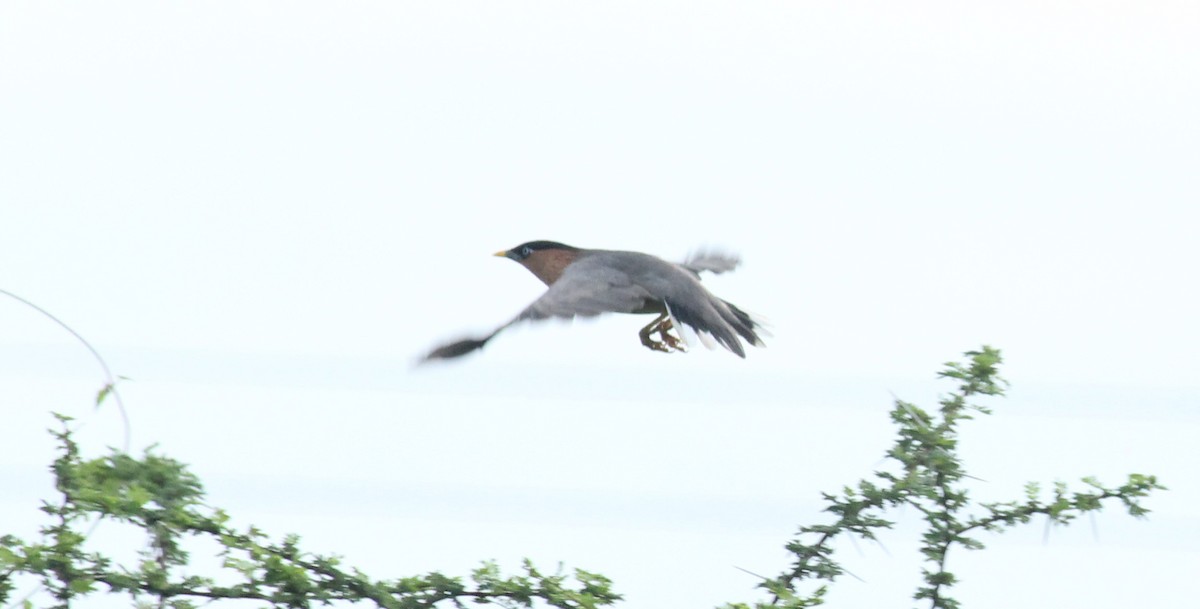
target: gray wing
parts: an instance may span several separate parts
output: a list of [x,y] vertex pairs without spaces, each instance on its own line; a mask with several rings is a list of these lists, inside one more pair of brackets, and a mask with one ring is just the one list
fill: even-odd
[[560,278],[551,285],[544,294],[513,319],[482,338],[468,338],[441,346],[422,358],[421,362],[460,357],[481,348],[492,338],[507,327],[524,320],[540,320],[554,317],[569,319],[577,316],[588,317],[607,312],[634,312],[644,307],[648,300],[654,299],[645,287],[636,284],[626,272],[606,266],[600,258],[583,258],[566,268]]
[[734,270],[740,263],[739,255],[713,250],[699,250],[689,254],[690,255],[679,265],[698,276],[701,272],[706,271],[718,274]]
[[647,301],[655,299],[646,288],[638,284],[624,271],[606,265],[598,258],[584,258],[566,268],[561,276],[546,292],[510,323],[526,319],[537,320],[553,317],[568,318],[579,316],[593,316],[606,312],[634,312],[644,307]]

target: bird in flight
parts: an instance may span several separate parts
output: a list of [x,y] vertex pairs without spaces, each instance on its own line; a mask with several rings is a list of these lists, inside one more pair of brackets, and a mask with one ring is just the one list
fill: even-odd
[[558,318],[591,317],[607,312],[656,315],[655,319],[640,330],[639,337],[644,347],[661,352],[686,351],[685,330],[693,331],[705,345],[711,347],[714,341],[738,356],[746,357],[741,340],[755,346],[764,346],[758,334],[766,334],[759,319],[710,293],[700,282],[700,273],[706,271],[718,274],[733,270],[741,260],[735,255],[700,251],[677,264],[641,252],[585,249],[539,239],[494,254],[518,262],[549,287],[547,291],[513,319],[483,337],[463,339],[434,349],[422,361],[457,358],[481,348],[501,331],[518,322]]

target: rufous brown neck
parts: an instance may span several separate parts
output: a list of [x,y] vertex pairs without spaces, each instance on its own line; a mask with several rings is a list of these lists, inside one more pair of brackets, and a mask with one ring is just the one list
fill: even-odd
[[557,281],[567,266],[574,262],[580,251],[557,249],[536,250],[519,262],[524,266],[540,280],[548,286]]

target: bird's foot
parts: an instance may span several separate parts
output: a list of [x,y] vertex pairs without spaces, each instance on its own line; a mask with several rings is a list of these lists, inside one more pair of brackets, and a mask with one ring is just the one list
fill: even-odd
[[679,352],[687,352],[687,345],[680,338],[663,332],[662,337],[663,341],[669,349]]
[[678,337],[669,333],[670,327],[669,325],[660,329],[658,333],[662,343],[668,350],[672,350],[680,352],[686,352],[687,350],[686,344]]
[[[667,353],[677,351],[682,352],[686,351],[686,345],[681,339],[669,333],[673,326],[672,320],[664,315],[645,327],[639,333],[639,337],[643,345],[652,350]],[[656,333],[660,340],[655,340],[650,337]]]
[[652,350],[667,353],[673,352],[667,343],[650,340],[643,342],[643,345]]
[[665,341],[656,341],[650,337],[651,334],[657,327],[646,330],[639,334],[642,344],[649,349],[666,353],[672,351]]
[[674,327],[672,319],[667,318],[655,326],[651,333],[657,333],[661,342],[658,343],[664,352],[670,352],[674,351],[683,352],[687,352],[686,343],[681,338],[671,334],[670,332]]

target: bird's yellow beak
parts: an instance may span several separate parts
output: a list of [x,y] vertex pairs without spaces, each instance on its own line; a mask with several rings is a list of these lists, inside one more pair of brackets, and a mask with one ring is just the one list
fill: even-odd
[[507,257],[508,252],[506,250],[502,250],[493,254],[493,256],[500,257]]

